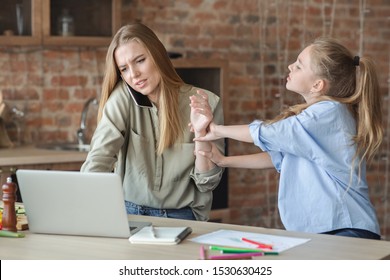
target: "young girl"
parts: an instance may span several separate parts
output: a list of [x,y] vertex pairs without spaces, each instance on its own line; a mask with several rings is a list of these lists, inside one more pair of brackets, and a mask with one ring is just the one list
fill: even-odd
[[[254,121],[250,125],[224,126],[211,122],[207,136],[194,138],[198,141],[208,141],[226,137],[241,141],[250,142],[261,148],[264,152],[251,155],[224,157],[214,146],[211,151],[199,151],[218,165],[224,167],[251,168],[276,168],[280,175],[278,206],[282,222],[287,230],[340,235],[376,239],[380,239],[380,231],[374,208],[370,201],[366,177],[366,160],[371,159],[381,143],[383,137],[379,86],[373,62],[367,58],[354,57],[346,48],[334,40],[320,37],[302,51],[295,62],[288,67],[290,72],[287,78],[286,88],[301,95],[305,99],[305,103],[291,107],[271,121]],[[202,113],[206,116],[210,115],[210,108],[195,100],[191,104],[192,110]]]

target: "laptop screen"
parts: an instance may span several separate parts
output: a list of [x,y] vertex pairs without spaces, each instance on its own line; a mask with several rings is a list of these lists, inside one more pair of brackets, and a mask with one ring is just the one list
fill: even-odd
[[122,185],[120,176],[114,173],[84,173],[76,171],[64,171],[30,170],[19,169],[16,173],[17,178],[28,221],[30,231],[36,233],[94,236],[126,238],[130,237],[130,231],[127,212],[126,212]]

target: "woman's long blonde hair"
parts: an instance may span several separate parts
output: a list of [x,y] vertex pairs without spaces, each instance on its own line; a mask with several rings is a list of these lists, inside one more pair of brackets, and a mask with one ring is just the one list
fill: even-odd
[[[375,66],[372,60],[367,57],[353,57],[349,50],[335,40],[330,38],[317,38],[311,45],[310,53],[312,64],[311,66],[315,74],[320,78],[328,81],[329,85],[328,91],[326,95],[322,96],[320,100],[334,100],[346,104],[356,119],[356,134],[353,139],[357,146],[357,150],[355,155],[355,159],[360,157],[359,168],[364,159],[370,160],[378,149],[382,141],[383,137],[382,115],[380,90]],[[311,105],[306,103],[296,105],[289,108],[267,123],[272,123],[290,116],[296,115]]]
[[184,125],[180,119],[178,106],[179,104],[179,95],[180,87],[185,84],[182,79],[178,76],[165,48],[153,31],[142,23],[138,22],[126,25],[120,28],[113,38],[109,46],[106,57],[106,63],[98,114],[98,122],[102,117],[103,109],[116,84],[121,80],[120,73],[115,61],[114,53],[117,48],[133,40],[135,40],[144,46],[150,54],[154,64],[161,75],[160,92],[158,96],[159,118],[160,135],[157,145],[157,153],[161,154],[165,149],[170,147],[183,137]]

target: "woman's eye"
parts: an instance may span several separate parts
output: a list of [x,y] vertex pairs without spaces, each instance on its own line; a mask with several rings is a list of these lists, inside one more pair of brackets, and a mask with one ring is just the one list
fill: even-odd
[[141,63],[145,61],[145,58],[144,58],[137,60],[137,63]]

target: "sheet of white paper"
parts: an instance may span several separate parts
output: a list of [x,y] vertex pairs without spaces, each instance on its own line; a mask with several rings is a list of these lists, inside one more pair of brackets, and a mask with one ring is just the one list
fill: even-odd
[[273,247],[272,251],[281,252],[294,247],[305,243],[311,240],[309,239],[288,237],[271,235],[239,231],[229,230],[219,230],[213,232],[196,237],[188,240],[193,242],[205,244],[215,245],[228,247],[251,248],[256,248],[256,245],[255,245],[242,241],[242,238],[246,238],[254,241],[266,244],[271,244]]

